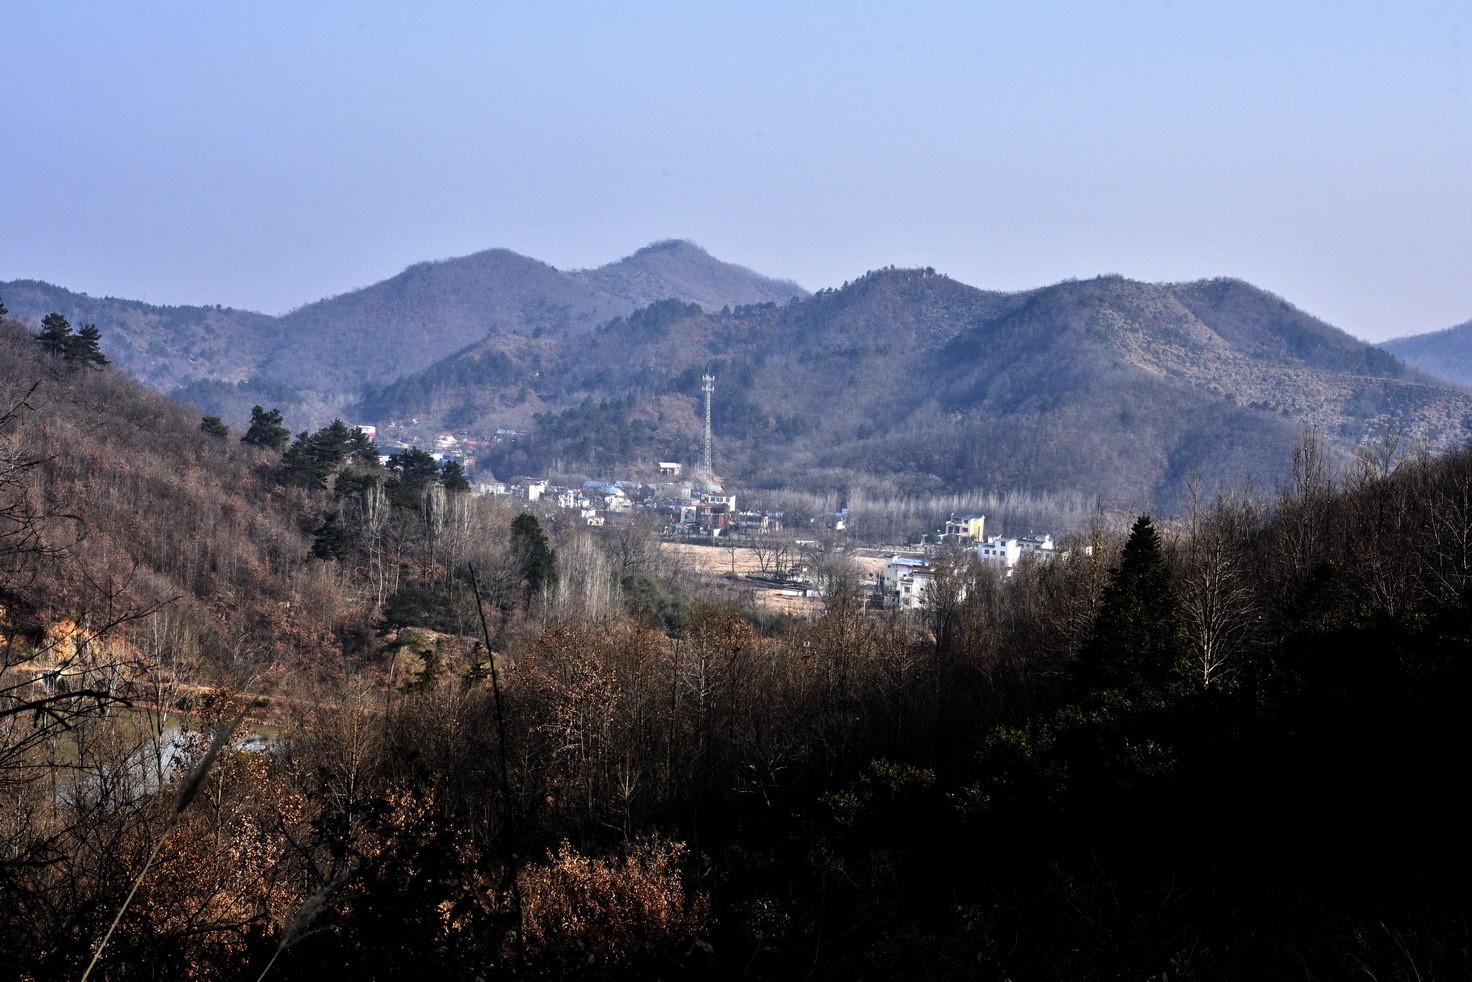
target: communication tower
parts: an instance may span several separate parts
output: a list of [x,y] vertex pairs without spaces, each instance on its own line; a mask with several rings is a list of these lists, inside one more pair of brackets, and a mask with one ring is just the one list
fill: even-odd
[[704,441],[703,442],[702,467],[706,474],[713,474],[713,453],[712,408],[712,398],[715,380],[715,376],[711,374],[702,374],[702,389],[705,399]]

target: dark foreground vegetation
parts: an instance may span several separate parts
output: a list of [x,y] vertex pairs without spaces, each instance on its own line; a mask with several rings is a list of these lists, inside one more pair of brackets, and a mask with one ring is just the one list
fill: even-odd
[[[0,977],[93,978],[897,978],[1016,979],[1465,978],[1469,973],[1464,796],[1472,616],[1472,452],[1402,460],[1389,439],[1339,477],[1310,438],[1274,497],[1200,500],[1177,522],[1096,523],[1072,539],[1067,557],[1006,579],[956,561],[920,618],[864,610],[838,558],[823,611],[808,622],[773,619],[695,589],[635,525],[599,535],[469,498],[455,476],[410,453],[381,470],[359,435],[334,425],[287,440],[266,410],[250,443],[93,366],[52,356],[21,331],[0,335],[0,606]],[[200,767],[210,736],[245,710],[273,719],[278,737],[262,752],[229,744]],[[189,707],[196,733],[171,742],[158,728],[158,707]]]

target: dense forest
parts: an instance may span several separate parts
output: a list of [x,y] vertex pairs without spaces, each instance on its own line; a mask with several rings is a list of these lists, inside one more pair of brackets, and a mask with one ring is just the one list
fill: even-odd
[[809,978],[1459,978],[1471,972],[1464,892],[1469,858],[1460,801],[1472,632],[1472,450],[1410,454],[1388,430],[1343,469],[1311,431],[1299,442],[1273,492],[1187,499],[1177,515],[1098,515],[1065,540],[1066,556],[1004,578],[958,554],[945,559],[923,612],[872,611],[841,546],[832,548],[822,609],[806,620],[760,613],[689,574],[637,523],[595,531],[467,495],[462,475],[413,450],[380,467],[372,442],[339,422],[298,433],[263,406],[241,432],[145,392],[109,367],[50,349],[13,322],[0,336],[0,974],[17,978]]

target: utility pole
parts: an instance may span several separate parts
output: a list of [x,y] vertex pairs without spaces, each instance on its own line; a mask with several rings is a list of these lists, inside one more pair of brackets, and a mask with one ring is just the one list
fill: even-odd
[[705,399],[705,419],[702,464],[703,470],[709,475],[714,473],[713,464],[712,398],[715,380],[715,375],[705,373],[702,377],[702,389]]

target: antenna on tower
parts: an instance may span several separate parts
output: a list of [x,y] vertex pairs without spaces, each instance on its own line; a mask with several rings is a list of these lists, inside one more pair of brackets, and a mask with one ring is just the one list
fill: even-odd
[[702,374],[702,389],[705,399],[705,419],[702,461],[702,467],[706,474],[713,474],[713,446],[712,413],[711,409],[715,378],[714,374]]

